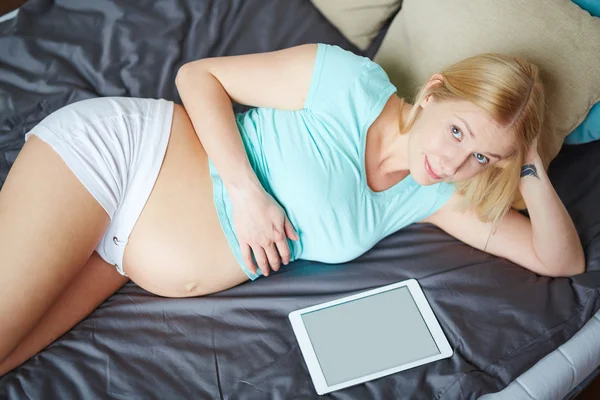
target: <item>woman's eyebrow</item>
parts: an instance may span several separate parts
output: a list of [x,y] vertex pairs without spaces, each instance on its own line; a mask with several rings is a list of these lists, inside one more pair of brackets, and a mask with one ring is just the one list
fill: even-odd
[[[464,124],[467,129],[468,132],[473,139],[475,139],[475,134],[474,136],[473,132],[467,122],[458,116],[459,115],[454,114],[456,118],[457,118]],[[498,159],[502,159],[502,157],[496,154],[492,153],[488,153],[489,155]]]
[[472,131],[470,127],[467,122],[458,116],[459,115],[454,114],[456,118],[458,118],[466,127],[468,132],[472,138],[475,138],[475,136]]

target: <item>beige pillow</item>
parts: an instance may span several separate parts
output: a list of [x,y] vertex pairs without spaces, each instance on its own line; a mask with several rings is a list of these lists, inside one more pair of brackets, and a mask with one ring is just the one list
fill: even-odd
[[393,21],[375,58],[386,71],[402,96],[412,96],[416,88],[444,67],[470,56],[486,52],[496,52],[518,55],[541,67],[546,92],[547,112],[545,141],[539,148],[546,167],[559,151],[565,137],[584,120],[589,110],[600,98],[600,19],[591,16],[569,0],[404,0],[402,8]]
[[382,28],[384,24],[399,8],[402,0],[312,0],[312,2],[321,12],[325,16],[351,41],[362,50],[366,50],[371,42]]

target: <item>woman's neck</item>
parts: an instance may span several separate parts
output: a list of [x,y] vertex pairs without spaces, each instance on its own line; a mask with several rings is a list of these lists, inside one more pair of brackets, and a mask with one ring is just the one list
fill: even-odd
[[401,123],[406,120],[412,106],[393,95],[393,100],[389,101],[385,108],[390,108],[382,113],[382,119],[379,128],[379,134],[375,146],[375,156],[377,168],[382,174],[394,174],[405,171],[407,176],[409,172],[408,157],[408,140],[410,132],[402,134],[400,131]]

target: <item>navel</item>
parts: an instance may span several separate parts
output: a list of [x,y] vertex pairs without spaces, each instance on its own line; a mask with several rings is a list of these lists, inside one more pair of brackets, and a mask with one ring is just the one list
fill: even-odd
[[197,284],[195,283],[190,283],[186,285],[186,288],[187,292],[192,293],[197,289]]

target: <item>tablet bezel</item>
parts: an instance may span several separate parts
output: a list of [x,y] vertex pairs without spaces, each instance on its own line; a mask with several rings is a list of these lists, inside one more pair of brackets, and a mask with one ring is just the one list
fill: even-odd
[[[351,386],[366,382],[421,365],[452,356],[453,351],[436,318],[417,280],[413,279],[403,281],[330,301],[305,308],[293,311],[288,316],[313,382],[316,392],[320,395]],[[326,381],[302,319],[301,315],[388,291],[397,289],[402,287],[407,287],[419,310],[441,354],[439,354],[421,359],[405,364],[368,375],[329,386]]]

